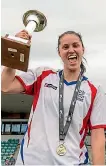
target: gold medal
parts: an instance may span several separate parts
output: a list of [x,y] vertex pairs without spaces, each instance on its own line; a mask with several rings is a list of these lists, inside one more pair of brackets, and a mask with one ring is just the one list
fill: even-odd
[[66,146],[65,148],[64,144],[60,144],[57,148],[57,150],[56,151],[59,156],[64,156],[66,153]]

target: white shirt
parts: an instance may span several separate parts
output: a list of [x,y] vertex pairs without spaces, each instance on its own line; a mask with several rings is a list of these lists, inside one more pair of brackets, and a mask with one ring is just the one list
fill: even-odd
[[[63,156],[59,156],[56,152],[57,147],[59,146],[59,83],[61,72],[57,72],[51,69],[47,68],[38,68],[34,71],[30,70],[26,73],[20,76],[15,76],[22,84],[25,88],[26,93],[34,96],[34,100],[32,106],[28,124],[28,129],[23,139],[20,150],[17,160],[16,165],[22,165],[23,163],[26,165],[75,165],[83,163],[89,163],[88,157],[88,153],[86,148],[84,144],[84,139],[86,135],[87,131],[87,127],[91,127],[91,129],[95,128],[99,128],[101,127],[106,128],[106,99],[105,95],[100,86],[93,85],[85,76],[83,78],[74,111],[72,121],[67,134],[65,138],[65,142],[64,144],[68,152]],[[71,101],[74,92],[76,81],[68,83],[65,79],[64,82],[64,103],[63,101],[64,109],[64,124],[68,114]],[[94,98],[94,103],[93,101]]]

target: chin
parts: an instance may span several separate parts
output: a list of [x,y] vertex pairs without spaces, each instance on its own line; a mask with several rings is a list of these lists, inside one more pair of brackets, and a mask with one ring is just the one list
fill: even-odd
[[79,69],[79,67],[75,66],[72,67],[71,65],[68,69],[72,71],[78,71]]
[[64,68],[67,70],[74,71],[72,72],[79,71],[80,71],[80,66],[76,64],[77,65],[73,65],[67,64],[68,65],[64,65]]

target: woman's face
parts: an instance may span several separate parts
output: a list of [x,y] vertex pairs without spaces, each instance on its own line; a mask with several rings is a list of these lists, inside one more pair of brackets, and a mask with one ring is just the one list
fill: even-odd
[[84,49],[80,40],[79,37],[74,34],[65,34],[60,40],[59,50],[59,54],[64,64],[64,68],[66,69],[73,70],[79,70],[80,68],[81,63],[83,54],[84,53]]

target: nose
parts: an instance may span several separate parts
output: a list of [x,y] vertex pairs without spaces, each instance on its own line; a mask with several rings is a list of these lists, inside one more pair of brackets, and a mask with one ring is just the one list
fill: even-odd
[[70,46],[69,49],[69,53],[73,53],[74,51],[74,50],[73,46]]

